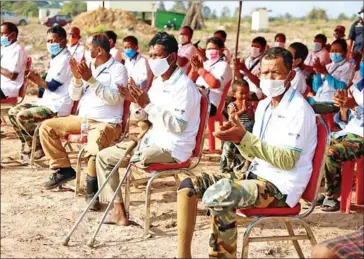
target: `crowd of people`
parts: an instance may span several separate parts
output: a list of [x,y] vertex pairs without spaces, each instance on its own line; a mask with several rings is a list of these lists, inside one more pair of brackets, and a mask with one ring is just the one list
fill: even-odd
[[[46,76],[42,77],[37,71],[31,70],[25,75],[27,54],[18,41],[18,27],[12,23],[6,22],[1,25],[1,83],[0,100],[16,97],[25,77],[44,91],[37,104],[25,103],[12,107],[9,112],[9,119],[20,141],[22,155],[30,155],[35,128],[40,125],[39,137],[36,141],[36,160],[46,156],[52,171],[49,180],[44,183],[44,188],[50,190],[76,178],[76,174],[61,140],[68,134],[80,134],[85,120],[87,124],[87,143],[85,148],[88,160],[86,184],[86,202],[90,201],[127,149],[129,142],[118,142],[122,132],[121,126],[125,99],[131,102],[131,114],[145,133],[138,146],[122,164],[125,168],[131,160],[143,167],[156,163],[183,163],[190,158],[195,147],[198,129],[202,119],[199,114],[201,95],[209,98],[209,116],[215,116],[225,90],[231,89],[224,113],[228,119],[215,134],[223,143],[219,172],[203,173],[183,180],[178,188],[177,199],[178,258],[191,258],[191,246],[197,213],[197,204],[199,199],[208,207],[211,216],[210,257],[236,258],[236,208],[294,207],[299,201],[311,177],[313,158],[317,142],[316,114],[331,114],[340,130],[332,128],[331,141],[325,163],[325,192],[320,195],[318,203],[325,212],[339,211],[340,205],[341,168],[345,161],[358,159],[364,155],[363,121],[364,47],[363,39],[364,9],[361,9],[361,17],[350,30],[349,45],[345,37],[345,27],[339,25],[334,30],[334,40],[329,44],[326,35],[318,34],[313,38],[311,50],[301,42],[286,43],[288,39],[282,32],[275,35],[272,46],[268,46],[266,38],[260,36],[252,39],[249,56],[245,60],[231,55],[226,45],[227,33],[221,30],[215,32],[206,42],[205,48],[198,48],[192,43],[193,31],[189,26],[181,27],[178,39],[166,32],[158,32],[148,44],[149,58],[140,54],[137,37],[129,36],[122,39],[122,51],[116,47],[117,35],[112,31],[89,35],[82,45],[80,28],[73,27],[67,32],[60,26],[54,26],[47,31],[45,42],[51,58]],[[127,226],[128,220],[120,190],[113,204],[114,210],[105,223]],[[110,201],[120,181],[116,173],[108,182],[105,194]],[[345,258],[328,242],[321,245],[335,258]],[[364,248],[355,239],[351,238],[351,243],[360,253]],[[100,211],[100,204],[97,198],[90,209]],[[77,101],[77,114],[70,114]]]

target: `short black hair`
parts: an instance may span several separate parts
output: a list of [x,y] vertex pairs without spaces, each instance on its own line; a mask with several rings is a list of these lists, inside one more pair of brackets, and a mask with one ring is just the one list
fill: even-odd
[[165,51],[169,54],[178,52],[178,43],[174,36],[165,32],[157,32],[153,38],[151,40],[148,45],[148,47],[159,45],[163,46]]
[[123,41],[124,42],[129,42],[136,46],[138,46],[138,41],[136,37],[132,36],[128,36],[124,38]]
[[206,45],[206,47],[208,43],[212,43],[216,45],[220,48],[224,48],[224,42],[222,41],[223,40],[217,37],[211,37],[207,40]]
[[216,34],[220,34],[225,40],[227,37],[227,33],[223,30],[218,30],[216,31],[215,31],[214,35]]
[[266,39],[263,37],[257,36],[259,37],[254,38],[252,42],[253,43],[258,43],[264,48],[266,47],[267,43]]
[[341,45],[341,47],[344,51],[346,54],[347,50],[347,44],[346,40],[342,39],[338,39],[336,40],[333,42],[332,42],[331,46],[335,44],[337,44]]
[[327,43],[327,37],[323,34],[317,34],[315,37],[315,39],[318,39],[322,41],[324,45],[325,44]]
[[104,33],[95,33],[90,36],[92,39],[92,43],[94,46],[95,47],[99,47],[103,49],[108,53],[110,52],[110,44],[108,36]]
[[110,31],[105,31],[106,36],[107,34],[108,39],[112,39],[115,44],[117,40],[117,35],[114,31],[108,30]]
[[48,29],[47,34],[53,33],[58,35],[60,39],[66,39],[67,37],[67,35],[66,30],[62,27],[58,25],[57,25],[55,26],[54,26]]
[[300,42],[293,42],[289,47],[295,50],[295,56],[292,58],[297,59],[301,58],[302,60],[301,64],[300,65],[304,62],[308,55],[308,49],[306,45]]
[[291,53],[287,50],[283,48],[277,47],[272,47],[274,48],[270,48],[266,51],[264,53],[261,59],[261,63],[263,59],[264,60],[272,60],[276,59],[280,57],[283,59],[284,65],[287,69],[289,72],[292,68],[293,61],[293,57]]
[[2,26],[7,26],[7,28],[9,32],[10,33],[11,33],[15,32],[16,36],[16,38],[18,37],[18,33],[19,33],[17,26],[13,23],[9,22],[5,22],[0,25]]
[[277,33],[274,38],[274,40],[275,42],[278,37],[283,37],[285,43],[286,41],[286,35],[283,33]]
[[183,26],[181,29],[185,28],[188,29],[191,35],[192,38],[193,34],[194,30],[189,26]]
[[249,89],[249,83],[244,79],[240,79],[238,80],[234,80],[232,86],[232,91],[235,92],[236,92],[238,86],[239,87],[248,87]]

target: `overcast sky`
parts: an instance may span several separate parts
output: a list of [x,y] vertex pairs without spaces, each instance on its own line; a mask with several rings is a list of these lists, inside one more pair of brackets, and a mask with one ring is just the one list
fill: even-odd
[[[350,18],[353,14],[358,12],[363,4],[363,1],[349,1],[345,0],[337,1],[333,0],[331,1],[243,1],[243,15],[249,15],[254,8],[261,7],[265,7],[273,11],[269,14],[272,16],[284,15],[285,13],[289,13],[294,16],[299,17],[304,16],[314,7],[322,8],[326,10],[330,18],[335,18],[341,13],[346,13]],[[223,6],[228,6],[231,10],[231,14],[238,5],[238,1],[223,1],[204,1],[204,4],[210,7],[211,10],[216,9],[218,16]],[[173,1],[164,1],[166,8],[169,9],[173,5]]]

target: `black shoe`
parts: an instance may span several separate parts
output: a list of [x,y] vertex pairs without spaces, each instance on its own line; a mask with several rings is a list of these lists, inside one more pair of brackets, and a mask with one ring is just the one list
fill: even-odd
[[[86,203],[89,203],[97,192],[98,190],[98,184],[97,177],[92,177],[88,175],[87,174],[86,181],[86,196],[85,194]],[[97,197],[90,207],[90,210],[95,211],[99,211],[101,206],[100,205],[99,201],[99,197]]]
[[62,185],[63,184],[76,178],[76,174],[75,170],[71,167],[67,168],[61,168],[56,171],[50,176],[50,180],[48,181],[44,184],[44,188],[48,190],[53,189]]
[[[99,200],[99,197],[97,197],[91,205],[89,209],[92,211],[98,211],[102,208],[101,207]],[[94,196],[94,194],[86,194],[85,199],[87,204],[91,202],[91,201]]]

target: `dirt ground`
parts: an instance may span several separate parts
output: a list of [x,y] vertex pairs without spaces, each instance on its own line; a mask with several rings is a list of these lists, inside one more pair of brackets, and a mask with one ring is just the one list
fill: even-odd
[[[42,183],[46,181],[50,172],[47,168],[47,160],[41,160],[36,169],[32,169],[27,165],[21,165],[10,159],[16,157],[20,150],[20,142],[15,138],[15,133],[9,125],[4,125],[0,128],[3,132],[1,139],[1,157],[2,161],[1,176],[1,258],[40,257],[74,258],[78,257],[99,258],[173,258],[176,254],[177,237],[176,232],[176,193],[152,194],[152,210],[151,214],[153,238],[146,239],[140,238],[144,230],[139,226],[118,227],[114,226],[102,226],[97,238],[94,249],[88,248],[86,244],[102,214],[101,212],[90,212],[75,233],[67,247],[62,246],[61,242],[76,220],[85,206],[83,197],[75,198],[72,191],[47,191],[42,189]],[[307,219],[318,241],[324,240],[338,235],[352,232],[363,224],[363,214],[357,214],[323,213],[319,208]],[[250,256],[257,258],[296,258],[297,254],[290,242],[270,242],[266,243],[255,243],[250,246]],[[192,251],[195,258],[207,258],[209,225],[203,206],[199,204],[199,213],[194,234]],[[144,213],[143,191],[139,189],[133,188],[131,198],[131,211],[132,217],[143,217]],[[218,155],[205,155],[200,164],[194,171],[195,173],[213,171],[218,171]],[[253,235],[259,236],[266,235],[287,235],[286,230],[281,226],[267,224],[252,231]],[[300,241],[303,245],[303,250],[306,257],[310,257],[311,245],[306,241]],[[239,227],[239,236],[238,251],[241,251],[243,227]],[[156,187],[166,184],[171,186],[172,180],[166,179],[164,183],[156,183]],[[76,153],[72,153],[71,158],[74,166]],[[295,229],[297,234],[303,234],[303,229]],[[35,101],[33,97],[26,100]]]

